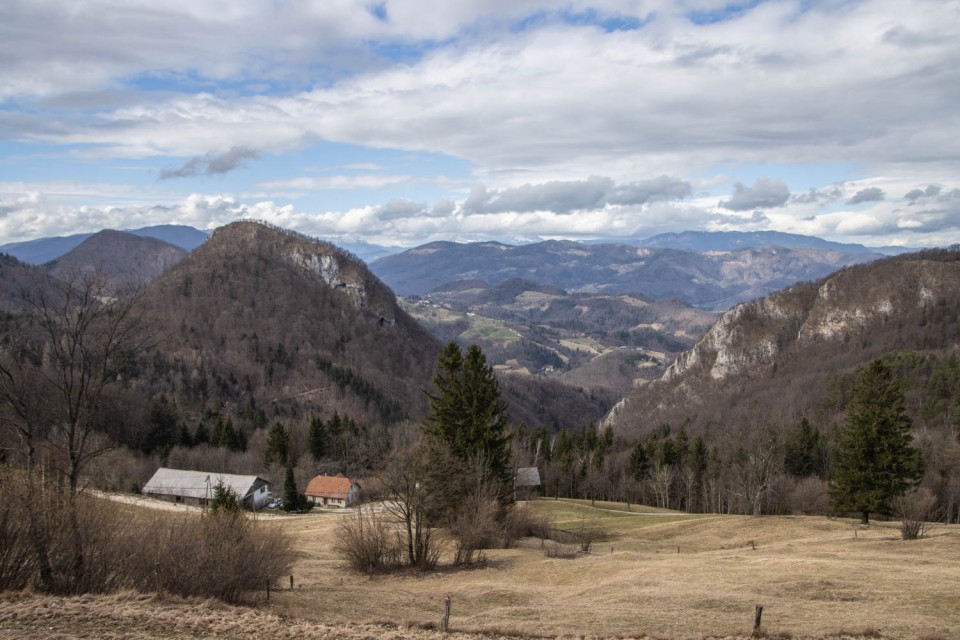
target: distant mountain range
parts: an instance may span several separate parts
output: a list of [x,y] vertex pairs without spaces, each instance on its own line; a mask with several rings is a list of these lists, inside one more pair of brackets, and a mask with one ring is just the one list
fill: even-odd
[[[774,232],[687,232],[657,235],[631,244],[610,244],[549,241],[523,245],[509,245],[496,242],[471,243],[435,242],[403,251],[362,242],[352,243],[339,247],[370,263],[371,270],[399,295],[421,295],[452,282],[477,279],[493,285],[516,278],[556,287],[574,293],[637,294],[658,300],[674,297],[704,310],[721,311],[799,282],[820,278],[840,268],[882,257],[861,245],[836,243],[813,237]],[[28,264],[43,265],[56,261],[60,271],[72,264],[110,263],[115,280],[126,278],[147,282],[183,257],[170,249],[161,258],[158,245],[134,247],[133,236],[166,243],[188,253],[207,240],[207,233],[185,225],[165,225],[125,231],[126,243],[85,244],[99,234],[83,234],[2,245],[0,250]],[[71,252],[83,250],[82,257],[69,257]]]
[[[76,248],[95,234],[87,233],[67,236],[42,238],[0,245],[0,253],[6,253],[27,264],[40,265],[56,259]],[[160,225],[126,231],[130,234],[160,240],[190,252],[204,242],[209,234],[191,227],[180,225]]]
[[517,278],[554,286],[569,291],[611,294],[638,293],[657,300],[676,297],[691,305],[710,310],[722,310],[799,282],[822,277],[842,267],[869,261],[882,256],[863,251],[843,251],[819,248],[785,248],[773,246],[703,253],[690,250],[631,246],[623,244],[586,244],[567,241],[548,241],[534,244],[515,246],[492,242],[466,244],[435,242],[374,261],[370,268],[400,295],[423,295],[448,283],[459,280],[480,280],[493,284]]
[[791,249],[817,249],[851,253],[890,254],[907,252],[908,249],[885,248],[881,249],[868,248],[863,245],[834,242],[815,237],[772,231],[741,232],[737,231],[714,232],[700,231],[683,231],[685,232],[660,234],[638,241],[624,241],[638,246],[664,248],[699,252],[722,251],[734,251],[751,248],[780,247]]

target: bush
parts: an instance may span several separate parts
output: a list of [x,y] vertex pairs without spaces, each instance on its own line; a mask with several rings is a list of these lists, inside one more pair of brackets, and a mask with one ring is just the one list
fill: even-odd
[[456,542],[454,563],[458,565],[483,561],[484,557],[482,550],[492,547],[500,536],[501,528],[497,520],[499,505],[494,496],[490,496],[481,491],[477,491],[466,500],[456,511],[451,521],[450,530]]
[[553,521],[545,515],[535,516],[524,506],[516,505],[508,511],[503,524],[504,547],[508,548],[518,539],[529,536],[536,537],[542,540],[548,539],[551,531],[554,527]]
[[934,518],[937,500],[935,495],[925,487],[919,487],[894,500],[894,506],[901,520],[901,536],[903,540],[910,540],[921,539],[930,532],[932,526],[930,521]]
[[200,516],[157,512],[133,512],[115,503],[87,495],[65,495],[18,470],[0,467],[0,483],[6,490],[5,500],[0,503],[0,589],[22,589],[31,584],[40,591],[63,594],[100,593],[129,588],[147,592],[160,591],[186,596],[217,597],[234,603],[247,591],[262,588],[289,573],[295,559],[289,539],[282,531],[251,520],[240,511],[221,510]]
[[337,525],[337,541],[334,549],[343,556],[354,570],[369,573],[385,571],[401,565],[403,556],[403,543],[397,531],[384,514],[361,508],[356,509],[354,517],[340,519]]
[[794,514],[811,515],[823,515],[829,513],[829,506],[828,485],[825,481],[817,477],[807,477],[797,482],[787,497],[789,511]]
[[242,512],[219,511],[206,514],[199,518],[164,519],[153,524],[151,538],[143,543],[154,562],[146,563],[152,571],[138,573],[134,587],[143,591],[160,590],[183,596],[210,596],[233,602],[240,601],[244,592],[263,588],[268,584],[275,584],[281,577],[289,574],[295,558],[289,540],[281,530],[250,519]]

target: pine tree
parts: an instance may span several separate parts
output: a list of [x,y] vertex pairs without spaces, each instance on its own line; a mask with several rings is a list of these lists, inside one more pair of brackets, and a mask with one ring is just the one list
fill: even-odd
[[863,523],[868,524],[870,512],[889,514],[892,499],[904,494],[921,476],[922,460],[919,451],[911,446],[911,421],[905,410],[904,394],[888,365],[878,359],[859,371],[845,415],[845,424],[837,433],[829,492],[832,506],[838,511],[855,511],[861,513]]
[[464,356],[455,342],[450,342],[442,351],[438,359],[437,372],[434,377],[435,394],[429,394],[430,406],[423,430],[426,435],[445,443],[456,457],[466,462],[480,461],[491,477],[508,486],[512,480],[507,423],[507,404],[501,400],[496,376],[479,347],[471,345]]

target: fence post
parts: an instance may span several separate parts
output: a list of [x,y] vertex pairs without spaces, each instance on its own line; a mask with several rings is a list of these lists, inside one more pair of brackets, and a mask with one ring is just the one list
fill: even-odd
[[451,610],[451,606],[452,596],[447,595],[444,600],[444,612],[441,619],[441,629],[443,632],[447,632],[449,628],[449,621]]
[[757,604],[755,608],[755,613],[754,624],[753,628],[752,637],[758,637],[760,634],[761,619],[764,606],[761,604]]

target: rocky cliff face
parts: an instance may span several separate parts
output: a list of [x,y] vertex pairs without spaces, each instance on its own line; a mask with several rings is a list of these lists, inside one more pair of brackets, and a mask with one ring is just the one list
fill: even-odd
[[932,337],[926,327],[927,317],[941,309],[954,309],[960,302],[960,253],[953,251],[920,253],[847,268],[817,282],[798,285],[758,300],[742,304],[723,314],[693,348],[679,355],[658,381],[624,399],[605,421],[631,432],[642,419],[650,421],[654,415],[673,416],[686,412],[703,414],[703,403],[723,411],[722,403],[730,401],[729,391],[736,390],[738,402],[752,395],[755,389],[774,388],[786,372],[829,371],[831,367],[853,366],[894,349],[938,347],[957,339],[944,330]]

